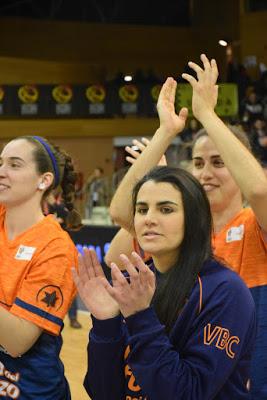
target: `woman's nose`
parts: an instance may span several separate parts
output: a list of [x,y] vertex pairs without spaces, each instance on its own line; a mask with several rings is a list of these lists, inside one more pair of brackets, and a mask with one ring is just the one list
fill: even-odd
[[213,173],[212,174],[212,169],[210,165],[206,164],[202,169],[200,174],[201,178],[206,179],[208,179],[212,177]]

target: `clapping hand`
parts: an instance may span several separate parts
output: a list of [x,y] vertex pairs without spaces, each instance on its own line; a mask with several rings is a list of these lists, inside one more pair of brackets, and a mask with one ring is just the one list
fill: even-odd
[[73,268],[72,270],[73,278],[78,290],[79,295],[87,308],[95,318],[102,320],[112,318],[119,314],[119,306],[106,289],[105,286],[108,282],[105,276],[102,268],[97,258],[95,251],[91,249],[89,250],[85,248],[83,255],[79,254],[79,273]]
[[107,281],[103,282],[106,290],[112,298],[118,305],[122,314],[125,318],[149,307],[155,291],[155,276],[154,274],[137,253],[133,252],[132,257],[134,261],[134,266],[126,255],[121,255],[120,257],[129,275],[128,279],[124,276],[117,266],[113,262],[111,265],[111,271],[113,283],[113,287]]
[[217,65],[215,60],[213,58],[210,62],[204,53],[200,57],[204,67],[201,67],[197,64],[191,61],[187,64],[195,71],[197,75],[197,80],[192,75],[184,73],[182,75],[183,78],[190,83],[193,89],[192,106],[193,113],[196,118],[201,122],[206,119],[207,113],[213,112],[215,107],[217,103],[218,93],[218,87],[216,84],[218,76],[218,70]]
[[174,137],[179,133],[183,131],[188,114],[188,109],[184,107],[179,111],[179,114],[176,114],[175,107],[175,98],[177,83],[173,78],[169,77],[165,82],[162,87],[159,95],[157,105],[157,109],[160,121],[160,129],[162,129],[168,134],[170,134]]

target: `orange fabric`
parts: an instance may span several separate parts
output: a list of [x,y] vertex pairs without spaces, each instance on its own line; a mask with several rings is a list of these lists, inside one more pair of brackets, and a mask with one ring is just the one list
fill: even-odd
[[14,314],[32,322],[52,334],[59,334],[63,324],[63,320],[76,293],[71,274],[71,267],[78,265],[76,248],[69,236],[55,220],[51,214],[12,240],[8,240],[4,227],[5,209],[0,205],[0,304]]
[[249,288],[265,285],[267,284],[267,244],[264,240],[263,235],[252,209],[248,208],[245,208],[237,215],[217,234],[213,238],[214,253],[218,258],[223,260],[228,266],[238,273],[245,282]]
[[141,258],[142,256],[143,261],[146,262],[151,259],[151,255],[148,253],[144,252],[144,251],[141,247],[135,237],[133,240],[133,247],[135,252],[140,255]]

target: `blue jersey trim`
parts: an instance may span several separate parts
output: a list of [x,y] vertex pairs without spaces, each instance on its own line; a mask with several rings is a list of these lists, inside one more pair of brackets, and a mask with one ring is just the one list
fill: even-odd
[[61,328],[63,325],[63,321],[59,318],[37,307],[27,303],[22,300],[18,298],[15,299],[15,304],[20,307],[26,309],[26,310],[38,315],[39,316],[48,320],[60,326]]

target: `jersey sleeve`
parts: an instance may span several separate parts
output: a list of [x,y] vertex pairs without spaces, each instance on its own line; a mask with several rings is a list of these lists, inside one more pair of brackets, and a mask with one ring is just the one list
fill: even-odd
[[76,291],[71,274],[71,267],[77,267],[78,262],[76,249],[72,242],[61,238],[57,238],[53,240],[39,253],[21,284],[14,302],[10,310],[10,312],[35,324],[49,333],[58,335],[63,327],[63,320],[69,308]]
[[246,207],[245,222],[247,230],[252,229],[254,232],[255,237],[254,241],[256,245],[258,243],[261,245],[266,249],[267,249],[267,232],[264,231],[261,227],[252,208],[248,207],[247,209]]
[[95,400],[123,400],[125,396],[124,359],[124,353],[126,346],[126,338],[125,325],[122,321],[122,316],[117,317],[105,320],[98,320],[92,317],[93,325],[89,338],[88,351],[88,367],[84,382],[84,387],[91,398]]
[[[164,399],[169,400],[202,400],[215,398],[232,373],[236,365],[244,359],[244,365],[250,355],[255,333],[255,313],[253,301],[245,285],[233,284],[231,288],[223,285],[217,289],[209,303],[205,305],[191,330],[191,334],[183,348],[178,351],[174,344],[183,333],[182,327],[174,328],[172,343],[166,334],[152,307],[125,319],[130,336],[129,341],[130,350],[127,360],[138,385],[142,388],[142,392],[149,398],[156,400]],[[246,377],[241,376],[239,384],[245,391]]]

